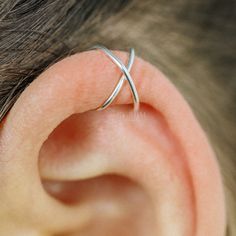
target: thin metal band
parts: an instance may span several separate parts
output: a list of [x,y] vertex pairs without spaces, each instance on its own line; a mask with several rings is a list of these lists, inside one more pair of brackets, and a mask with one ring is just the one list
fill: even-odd
[[91,48],[92,49],[97,49],[103,51],[120,69],[123,73],[122,77],[120,79],[117,84],[115,88],[109,97],[97,110],[103,110],[109,106],[112,103],[119,93],[123,85],[125,79],[128,81],[132,95],[134,104],[134,109],[136,112],[139,108],[139,97],[134,83],[130,74],[130,71],[134,62],[135,54],[135,52],[133,48],[130,49],[130,53],[129,60],[127,65],[127,69],[126,67],[121,60],[105,47],[101,45],[96,45]]

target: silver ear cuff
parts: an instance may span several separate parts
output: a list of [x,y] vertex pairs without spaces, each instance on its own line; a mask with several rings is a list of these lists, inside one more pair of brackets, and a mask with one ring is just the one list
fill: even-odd
[[95,49],[100,50],[106,54],[112,61],[115,64],[119,67],[123,74],[117,84],[113,91],[105,102],[99,107],[95,110],[103,110],[109,106],[112,103],[119,93],[122,87],[125,80],[127,80],[129,84],[133,99],[134,105],[134,111],[138,111],[139,107],[139,97],[134,83],[130,74],[130,71],[134,62],[135,54],[135,52],[133,48],[130,49],[129,59],[126,67],[120,59],[116,56],[108,49],[105,47],[101,45],[96,45],[91,48],[91,49]]

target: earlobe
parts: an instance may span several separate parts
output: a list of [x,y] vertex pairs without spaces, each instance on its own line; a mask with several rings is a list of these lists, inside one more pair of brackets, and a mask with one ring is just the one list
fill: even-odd
[[[224,199],[220,175],[214,154],[205,135],[187,104],[175,87],[154,67],[140,59],[136,58],[131,74],[137,87],[141,102],[141,107],[139,113],[133,113],[129,104],[133,102],[127,85],[114,102],[114,106],[104,111],[91,111],[99,106],[107,97],[120,75],[120,70],[99,52],[91,51],[72,56],[54,65],[37,78],[23,93],[9,114],[1,131],[1,158],[6,164],[1,165],[1,178],[7,178],[8,183],[0,189],[1,193],[11,192],[10,198],[1,194],[0,201],[12,205],[20,218],[25,219],[27,227],[37,224],[38,230],[59,232],[94,222],[95,210],[98,205],[96,195],[91,196],[90,181],[75,186],[83,190],[84,201],[77,201],[72,207],[58,200],[63,200],[49,189],[54,198],[46,192],[42,185],[41,180],[57,182],[66,181],[79,181],[92,179],[92,184],[109,182],[109,186],[126,186],[127,201],[134,202],[131,193],[141,196],[139,214],[155,220],[147,227],[153,229],[148,235],[219,235],[224,235],[225,221]],[[135,212],[132,207],[128,210],[122,208],[123,202],[118,202],[125,220],[129,215],[135,223]],[[11,187],[17,184],[23,187],[16,190],[21,200],[17,202]],[[108,195],[114,200],[115,188],[110,187],[111,191],[105,192],[103,199]],[[124,62],[127,57],[124,52],[115,52]],[[28,205],[28,201],[34,201],[35,205],[31,210]],[[48,223],[54,215],[59,215],[52,224]],[[143,235],[140,230],[133,235]],[[72,189],[63,184],[64,189]],[[23,210],[28,207],[27,215]],[[124,223],[132,225],[129,220]],[[148,211],[142,210],[149,207]],[[6,208],[3,212],[8,213]]]

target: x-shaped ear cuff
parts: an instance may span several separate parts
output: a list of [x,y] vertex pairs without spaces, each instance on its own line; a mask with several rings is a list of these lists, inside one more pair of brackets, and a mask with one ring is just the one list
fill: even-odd
[[91,48],[91,49],[95,49],[103,51],[113,62],[115,64],[119,67],[123,74],[117,84],[115,88],[108,98],[101,106],[96,109],[99,110],[103,110],[109,106],[112,103],[119,93],[122,87],[125,80],[127,80],[130,86],[130,89],[132,94],[134,105],[134,109],[136,112],[139,108],[139,97],[134,83],[130,74],[130,71],[134,62],[135,54],[135,52],[133,48],[130,49],[129,62],[128,60],[127,68],[123,63],[123,62],[108,49],[105,47],[100,45],[96,45]]

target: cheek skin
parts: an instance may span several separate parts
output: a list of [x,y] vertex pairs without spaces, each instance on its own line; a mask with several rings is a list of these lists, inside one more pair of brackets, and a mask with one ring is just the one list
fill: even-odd
[[[34,219],[23,224],[28,225],[32,223],[37,230],[41,227],[50,231],[59,231],[77,224],[79,219],[86,221],[90,218],[92,210],[86,206],[75,209],[59,204],[46,193],[41,184],[41,178],[52,180],[80,180],[105,174],[115,174],[126,176],[140,184],[153,203],[159,235],[171,235],[174,231],[178,235],[193,235],[202,236],[209,235],[220,236],[224,235],[225,219],[224,197],[219,169],[214,154],[204,133],[199,125],[187,103],[176,89],[155,67],[137,57],[131,73],[138,91],[142,105],[138,118],[133,115],[132,120],[120,118],[120,114],[128,115],[132,99],[127,83],[114,102],[114,107],[101,112],[89,111],[98,107],[108,96],[108,91],[112,91],[121,72],[100,52],[92,51],[78,54],[65,59],[49,68],[34,81],[22,94],[7,117],[1,131],[1,160],[8,164],[1,165],[0,179],[5,179],[5,184],[1,186],[1,192],[0,201],[12,208],[3,208],[2,214],[8,215],[14,211],[16,220]],[[127,59],[127,54],[123,52],[115,52],[125,63]],[[28,206],[33,199],[35,204]],[[29,189],[32,194],[27,194]],[[21,188],[16,186],[26,186]]]

